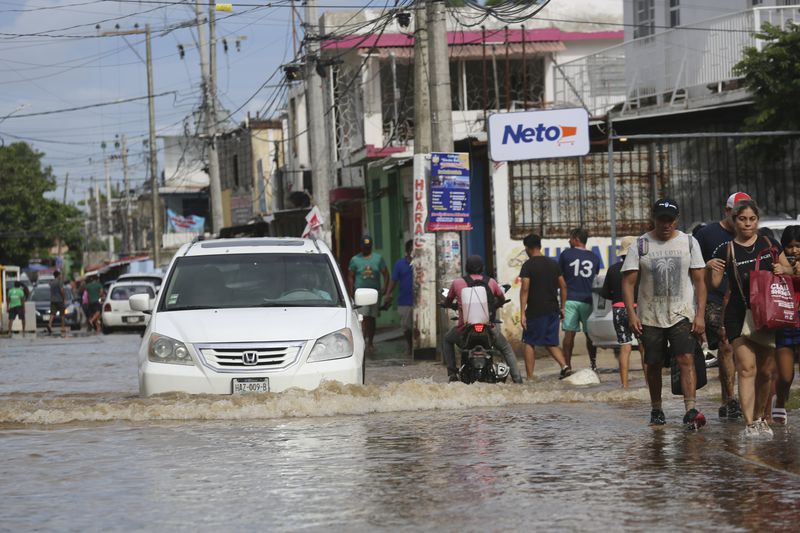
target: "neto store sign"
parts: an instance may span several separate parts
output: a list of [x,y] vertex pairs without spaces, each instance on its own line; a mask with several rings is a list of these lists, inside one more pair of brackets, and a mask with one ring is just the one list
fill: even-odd
[[489,116],[489,145],[491,159],[496,162],[549,158],[583,156],[589,152],[588,114],[584,108],[564,109],[493,114]]

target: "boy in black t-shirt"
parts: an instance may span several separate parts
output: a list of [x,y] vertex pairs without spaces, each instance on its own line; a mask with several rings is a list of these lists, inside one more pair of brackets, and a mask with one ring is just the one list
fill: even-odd
[[[541,238],[537,235],[532,234],[525,237],[523,243],[529,258],[523,265],[520,272],[521,283],[520,300],[520,320],[523,330],[524,353],[527,379],[533,379],[535,359],[534,346],[544,346],[559,365],[561,369],[560,378],[566,377],[570,372],[559,345],[559,323],[564,315],[564,309],[567,297],[567,287],[559,266],[555,260],[545,257],[541,252]],[[560,288],[560,307],[558,296]]]

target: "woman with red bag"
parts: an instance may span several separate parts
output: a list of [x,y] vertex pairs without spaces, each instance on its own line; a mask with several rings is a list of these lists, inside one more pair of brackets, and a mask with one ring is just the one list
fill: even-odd
[[732,346],[739,380],[739,397],[746,426],[744,432],[745,438],[772,437],[772,430],[763,418],[754,419],[754,413],[761,413],[769,398],[772,374],[775,366],[774,332],[770,330],[755,330],[750,309],[750,274],[756,267],[757,259],[761,270],[772,270],[774,249],[780,249],[780,245],[776,240],[758,235],[759,208],[753,200],[744,200],[735,204],[731,214],[736,236],[727,246],[720,246],[706,266],[710,271],[710,283],[718,288],[726,274],[729,281],[729,299],[724,311],[723,323],[727,337]]
[[[788,398],[794,375],[794,364],[800,353],[800,327],[778,330],[776,334],[776,358],[777,366],[776,395],[773,399],[772,412],[772,419],[775,424],[786,425],[788,421],[785,405]],[[781,238],[783,252],[780,256],[779,263],[774,265],[773,270],[775,274],[790,276],[794,287],[796,305],[800,306],[800,225],[793,225],[785,228]]]

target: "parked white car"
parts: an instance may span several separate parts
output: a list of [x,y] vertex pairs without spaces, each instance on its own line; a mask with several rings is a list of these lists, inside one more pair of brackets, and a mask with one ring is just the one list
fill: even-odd
[[130,297],[137,294],[142,294],[151,299],[155,297],[156,289],[152,283],[137,281],[124,281],[112,284],[107,292],[102,311],[101,320],[103,333],[109,333],[117,329],[144,329],[149,319],[148,315],[142,312],[131,309],[129,302]]
[[[587,333],[595,346],[599,348],[618,349],[619,345],[617,341],[616,333],[613,324],[613,318],[611,301],[604,298],[599,294],[605,278],[605,274],[600,274],[595,277],[592,290],[593,296],[593,309],[591,314],[587,321]],[[635,338],[633,345],[638,344]]]
[[130,300],[133,309],[152,313],[139,353],[139,383],[142,396],[177,391],[188,393],[239,394],[282,391],[292,387],[314,389],[324,380],[334,380],[347,384],[361,384],[364,380],[364,344],[357,307],[375,304],[379,295],[372,289],[357,289],[353,304],[348,296],[344,280],[332,254],[325,244],[315,240],[291,238],[245,238],[202,241],[182,246],[169,265],[164,283],[154,301],[146,294],[134,295]]

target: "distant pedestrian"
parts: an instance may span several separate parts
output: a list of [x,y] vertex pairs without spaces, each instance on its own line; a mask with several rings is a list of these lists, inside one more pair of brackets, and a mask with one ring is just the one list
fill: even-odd
[[8,333],[11,335],[14,320],[18,317],[22,322],[22,334],[24,337],[25,331],[25,316],[24,305],[26,298],[26,292],[21,281],[16,281],[13,287],[8,290],[7,294],[9,305],[9,328]]
[[405,256],[397,261],[393,268],[391,276],[384,295],[384,310],[392,303],[392,295],[395,285],[399,286],[397,304],[397,308],[401,324],[407,344],[408,354],[410,357],[413,352],[413,303],[414,299],[413,274],[413,240],[408,240],[405,244]]
[[66,325],[66,318],[64,314],[66,302],[66,293],[60,271],[57,270],[53,272],[54,279],[49,282],[50,290],[50,316],[47,327],[48,334],[52,334],[52,325],[57,314],[60,318],[61,326],[61,336],[65,338],[67,334]]
[[771,249],[782,250],[779,242],[759,235],[758,226],[760,214],[757,204],[752,200],[741,200],[736,203],[732,212],[735,230],[735,238],[715,253],[716,262],[709,262],[711,283],[715,288],[720,286],[724,276],[728,279],[729,299],[724,312],[725,331],[733,349],[738,377],[738,383],[742,414],[746,425],[743,436],[749,438],[772,437],[774,433],[762,415],[769,401],[773,373],[775,369],[775,330],[756,330],[750,314],[750,272],[755,269],[758,260],[760,270],[773,270],[774,259]]
[[[717,351],[717,355],[721,393],[721,405],[718,412],[720,419],[736,419],[741,417],[741,408],[735,394],[735,368],[732,348],[727,338],[722,320],[725,295],[728,288],[728,282],[723,278],[719,287],[715,288],[709,284],[705,318],[706,326],[706,337],[709,349]],[[736,202],[752,198],[744,192],[736,192],[729,196],[724,207],[724,214],[721,221],[707,224],[697,232],[696,237],[708,269],[711,264],[723,261],[714,258],[714,254],[720,249],[725,247],[736,235],[731,213]]]
[[587,328],[588,319],[592,311],[592,285],[600,267],[600,261],[598,256],[585,248],[588,241],[588,232],[582,228],[576,228],[571,231],[569,240],[570,248],[562,252],[559,258],[559,265],[567,287],[567,298],[562,328],[564,332],[563,347],[564,358],[568,367],[572,369],[571,361],[574,347],[576,333],[582,330],[585,334],[591,369],[596,372],[596,349],[588,335]]
[[[351,298],[355,296],[355,290],[359,288],[369,288],[377,290],[380,295],[382,277],[384,287],[389,281],[389,273],[384,259],[377,253],[373,252],[373,239],[368,235],[364,235],[361,240],[361,252],[353,257],[349,262],[348,282]],[[360,308],[359,312],[363,317],[362,327],[366,343],[366,352],[371,355],[374,351],[374,338],[376,326],[376,321],[380,312],[380,302],[373,305]]]
[[524,353],[527,380],[533,379],[535,362],[535,346],[544,346],[561,368],[560,379],[570,375],[570,370],[559,345],[559,320],[564,317],[564,311],[567,298],[567,287],[558,262],[543,255],[541,249],[541,237],[532,233],[524,238],[523,243],[529,259],[523,264],[519,275],[521,279],[520,302],[520,321],[523,331]]
[[[687,429],[697,429],[706,424],[705,416],[696,408],[696,375],[694,365],[694,357],[699,337],[703,335],[705,328],[704,316],[706,303],[705,266],[699,246],[694,237],[677,230],[679,208],[675,200],[661,199],[653,205],[652,215],[654,229],[638,238],[636,246],[632,246],[623,264],[623,295],[631,330],[640,337],[645,349],[646,376],[651,402],[650,425],[664,425],[666,421],[662,406],[662,369],[672,356],[680,367],[680,378],[686,412],[683,422]],[[638,306],[634,306],[636,281],[639,281]]]
[[[609,268],[606,273],[603,286],[600,295],[612,302],[612,317],[618,345],[620,345],[618,362],[621,384],[622,388],[628,388],[630,355],[634,338],[638,339],[638,335],[634,334],[630,328],[627,311],[624,304],[622,288],[622,267],[629,250],[636,242],[636,237],[626,236],[621,239],[619,256],[620,260]],[[639,341],[639,350],[642,361],[642,366],[644,369],[644,345]],[[634,308],[638,299],[638,284],[634,289]]]
[[90,330],[94,330],[95,332],[99,332],[101,328],[101,323],[102,301],[104,297],[104,289],[97,276],[92,276],[86,286],[86,290],[88,306],[88,310],[87,314]]

